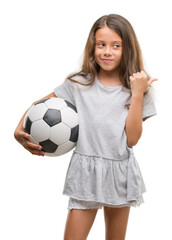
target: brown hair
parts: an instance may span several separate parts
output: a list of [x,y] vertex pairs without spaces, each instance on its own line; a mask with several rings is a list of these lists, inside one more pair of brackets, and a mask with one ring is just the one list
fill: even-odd
[[[94,57],[95,43],[95,34],[97,30],[105,26],[107,26],[114,31],[121,37],[122,41],[122,57],[120,65],[120,81],[122,82],[123,86],[130,89],[130,82],[129,78],[133,73],[140,72],[141,70],[145,71],[144,68],[141,50],[136,36],[133,28],[127,19],[121,16],[116,14],[112,14],[108,15],[105,15],[99,18],[93,25],[90,31],[86,44],[84,53],[84,57],[82,67],[80,72],[75,73],[68,76],[67,79],[71,80],[71,81],[79,83],[83,85],[92,85],[96,76],[100,69],[99,65],[96,62]],[[86,77],[90,73],[91,77],[88,82],[89,83],[84,84],[72,79],[75,76],[81,76]]]

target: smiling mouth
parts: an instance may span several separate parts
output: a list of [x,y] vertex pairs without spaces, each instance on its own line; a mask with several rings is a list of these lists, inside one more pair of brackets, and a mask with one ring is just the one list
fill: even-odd
[[102,61],[108,63],[108,62],[112,62],[114,60],[108,59],[102,59]]

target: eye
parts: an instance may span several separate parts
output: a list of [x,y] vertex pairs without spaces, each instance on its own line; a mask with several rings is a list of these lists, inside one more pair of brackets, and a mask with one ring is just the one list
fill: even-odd
[[99,47],[102,47],[106,45],[103,43],[97,43],[98,48]]
[[119,48],[121,46],[118,44],[114,44],[113,47],[115,48]]

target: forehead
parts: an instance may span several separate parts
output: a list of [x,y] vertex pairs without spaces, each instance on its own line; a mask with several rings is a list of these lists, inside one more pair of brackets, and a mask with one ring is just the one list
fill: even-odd
[[106,26],[104,27],[103,27],[97,30],[95,34],[95,40],[98,41],[107,41],[105,42],[113,41],[111,42],[117,41],[122,42],[122,40],[120,36],[113,30]]

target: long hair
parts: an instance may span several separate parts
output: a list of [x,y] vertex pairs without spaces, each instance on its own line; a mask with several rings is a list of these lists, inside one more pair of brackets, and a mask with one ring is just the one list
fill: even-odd
[[[97,30],[105,26],[106,26],[113,30],[121,37],[122,41],[122,58],[121,58],[119,74],[120,80],[123,86],[130,89],[130,82],[129,78],[133,73],[140,72],[141,70],[145,71],[144,68],[141,50],[140,46],[133,28],[127,19],[121,16],[116,14],[112,14],[108,15],[105,15],[98,19],[93,25],[90,31],[86,44],[84,52],[84,56],[81,71],[70,75],[66,78],[74,82],[80,83],[80,84],[88,86],[93,84],[95,80],[95,76],[100,72],[100,66],[96,63],[94,55],[95,47],[95,34]],[[89,74],[91,77],[86,84],[78,82],[72,78],[75,76],[81,76],[85,77]]]

